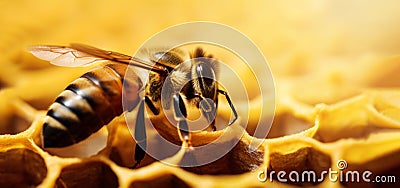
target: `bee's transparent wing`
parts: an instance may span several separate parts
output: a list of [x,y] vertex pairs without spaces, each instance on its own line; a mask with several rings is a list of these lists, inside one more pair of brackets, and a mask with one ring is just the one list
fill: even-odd
[[82,44],[70,44],[70,46],[56,46],[50,45],[36,46],[32,46],[28,48],[31,53],[38,58],[48,61],[51,63],[59,66],[74,67],[87,65],[98,61],[102,61],[106,60],[113,61],[119,63],[126,64],[138,67],[160,73],[166,73],[167,70],[166,67],[152,63],[144,61],[140,59],[116,52],[104,50],[94,47]]
[[40,59],[48,61],[54,65],[70,67],[75,67],[87,65],[96,62],[96,61],[105,60],[105,59],[98,57],[96,57],[85,52],[83,52],[73,48],[65,46],[60,46],[44,45],[42,46],[32,46],[28,48],[28,51],[34,55],[36,57]]

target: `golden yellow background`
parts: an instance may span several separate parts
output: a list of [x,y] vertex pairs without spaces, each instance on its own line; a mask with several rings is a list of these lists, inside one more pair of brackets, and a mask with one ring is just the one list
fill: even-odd
[[[222,23],[234,27],[254,41],[265,55],[279,84],[280,77],[299,77],[311,75],[315,78],[313,83],[297,83],[310,89],[299,94],[307,103],[332,102],[338,97],[347,97],[355,92],[354,87],[398,86],[396,69],[400,66],[392,62],[376,63],[378,61],[398,54],[400,46],[397,41],[400,31],[397,23],[400,18],[398,1],[371,1],[367,3],[363,1],[202,1],[149,1],[145,3],[140,1],[74,1],[1,1],[0,24],[0,49],[2,53],[0,60],[2,66],[12,67],[1,71],[0,84],[5,85],[15,85],[17,68],[31,68],[47,66],[44,62],[36,60],[25,54],[25,46],[41,44],[59,44],[63,45],[73,42],[84,43],[129,54],[133,54],[144,41],[159,31],[173,25],[193,21],[210,21]],[[318,99],[309,99],[307,92],[314,92],[312,88],[324,87],[330,79],[335,79],[335,83],[348,86],[350,90],[344,89],[338,95],[323,90]]]

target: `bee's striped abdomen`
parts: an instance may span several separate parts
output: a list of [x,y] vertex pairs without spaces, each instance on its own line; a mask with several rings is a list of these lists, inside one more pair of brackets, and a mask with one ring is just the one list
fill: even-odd
[[107,124],[117,116],[121,115],[123,111],[122,104],[122,94],[123,88],[128,89],[130,94],[134,93],[136,95],[129,96],[133,107],[138,103],[138,91],[141,87],[141,83],[138,77],[133,76],[124,82],[128,84],[123,84],[127,65],[117,64],[109,64],[86,73],[72,83],[61,93],[50,107],[45,118],[42,132],[43,136],[43,143],[44,147],[59,147],[68,146],[81,141],[100,129],[103,126]]

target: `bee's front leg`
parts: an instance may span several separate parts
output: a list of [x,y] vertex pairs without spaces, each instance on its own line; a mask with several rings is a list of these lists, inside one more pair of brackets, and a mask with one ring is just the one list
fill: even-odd
[[187,115],[186,107],[180,94],[176,93],[173,97],[173,104],[174,108],[175,118],[178,122],[178,127],[177,125],[179,135],[182,142],[186,142],[188,147],[191,148],[191,138],[186,119]]
[[144,110],[145,99],[143,99],[140,103],[139,109],[138,109],[135,127],[134,138],[135,136],[136,144],[134,158],[136,162],[131,168],[135,168],[140,164],[141,160],[143,160],[144,157],[146,152],[147,139],[146,132],[144,115],[145,111]]
[[237,120],[238,116],[237,112],[227,92],[222,90],[217,89],[219,90],[216,91],[220,94],[224,95],[234,115],[234,119],[229,122],[228,126],[230,126],[232,124]]
[[138,110],[137,115],[135,127],[135,131],[134,135],[136,142],[135,153],[134,157],[136,162],[131,168],[136,168],[144,158],[146,151],[147,138],[146,134],[145,117],[144,119],[145,109],[145,104],[149,107],[151,111],[154,115],[158,115],[160,111],[155,106],[150,99],[146,96],[145,96],[141,102]]

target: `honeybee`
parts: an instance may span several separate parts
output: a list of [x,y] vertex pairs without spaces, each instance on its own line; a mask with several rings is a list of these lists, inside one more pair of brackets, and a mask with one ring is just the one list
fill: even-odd
[[[181,141],[191,145],[191,139],[187,121],[187,111],[184,99],[199,109],[214,131],[216,130],[215,119],[218,101],[218,94],[224,95],[235,117],[227,125],[231,125],[237,118],[237,112],[227,92],[219,89],[216,81],[217,69],[217,62],[201,48],[196,48],[189,56],[194,60],[187,63],[180,53],[174,50],[166,51],[158,51],[152,54],[145,60],[115,52],[99,49],[91,46],[80,44],[72,44],[68,46],[57,46],[53,45],[33,46],[28,49],[34,56],[59,66],[74,67],[88,65],[100,61],[107,61],[108,63],[84,74],[73,82],[60,94],[49,108],[45,117],[42,131],[43,147],[65,147],[82,141],[97,131],[116,117],[123,113],[122,98],[124,88],[130,105],[126,111],[131,111],[139,105],[136,116],[134,136],[136,143],[134,158],[136,162],[133,167],[134,169],[141,162],[146,152],[145,106],[147,106],[155,117],[159,115],[163,108],[171,108],[177,123],[178,134]],[[145,85],[137,74],[126,76],[127,69],[135,68],[149,71],[148,81]],[[160,98],[163,91],[170,99],[163,105]],[[165,82],[169,83],[165,90],[161,91]],[[144,92],[144,97],[139,97],[139,92]],[[182,87],[179,83],[185,83]]]

